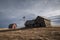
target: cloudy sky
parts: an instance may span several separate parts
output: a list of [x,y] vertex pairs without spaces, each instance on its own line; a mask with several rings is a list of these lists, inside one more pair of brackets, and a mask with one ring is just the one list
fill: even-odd
[[25,16],[26,18],[26,20],[30,20],[35,18],[35,17],[39,15],[40,16],[50,19],[51,19],[52,23],[51,21],[52,25],[56,25],[60,24],[60,17],[59,19],[60,15],[60,0],[0,0],[0,26],[1,28],[5,27],[9,27],[7,26],[11,23],[17,23],[18,27],[23,27],[25,25],[23,25],[25,21],[24,20],[22,17]]

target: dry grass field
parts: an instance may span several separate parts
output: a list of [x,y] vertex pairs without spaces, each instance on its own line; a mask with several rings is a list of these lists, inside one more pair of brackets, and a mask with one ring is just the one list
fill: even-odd
[[60,27],[49,27],[47,28],[37,28],[25,29],[16,29],[14,30],[15,29],[10,29],[0,30],[0,40],[60,40]]

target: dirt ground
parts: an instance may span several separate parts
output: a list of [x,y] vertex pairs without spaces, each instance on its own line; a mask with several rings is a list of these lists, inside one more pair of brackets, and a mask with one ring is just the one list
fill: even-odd
[[[0,40],[60,40],[60,27],[49,27],[47,28],[37,28],[25,29],[18,29],[14,30],[10,29],[10,30],[8,28],[6,31],[6,28],[5,31],[3,30],[4,31],[0,30]],[[7,31],[7,30],[8,30],[10,31]]]

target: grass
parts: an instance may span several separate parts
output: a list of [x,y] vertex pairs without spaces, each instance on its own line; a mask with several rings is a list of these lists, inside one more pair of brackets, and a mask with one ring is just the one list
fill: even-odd
[[19,29],[21,28],[17,29],[6,29],[0,30],[0,40],[60,40],[60,27],[47,27],[45,28],[36,28],[24,29]]

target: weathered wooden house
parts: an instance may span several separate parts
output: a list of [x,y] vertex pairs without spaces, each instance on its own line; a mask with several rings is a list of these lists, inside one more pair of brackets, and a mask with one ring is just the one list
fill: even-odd
[[37,16],[37,18],[33,20],[27,20],[25,23],[25,27],[27,28],[38,27],[47,27],[51,26],[50,22],[51,21],[40,16]]
[[9,29],[16,29],[17,25],[16,23],[11,23],[13,24],[9,24]]

